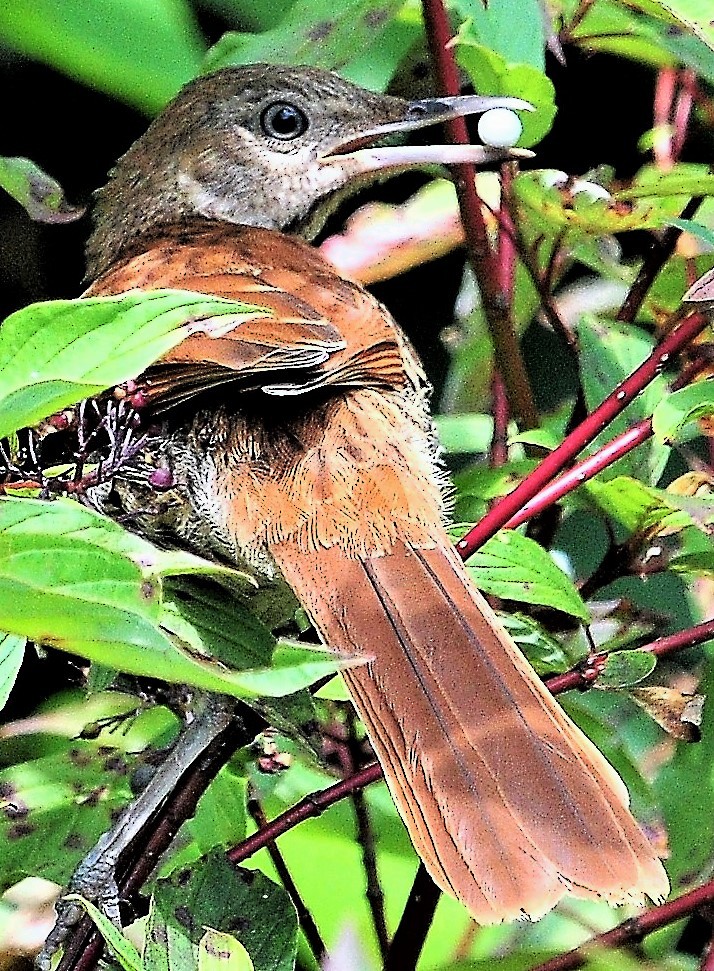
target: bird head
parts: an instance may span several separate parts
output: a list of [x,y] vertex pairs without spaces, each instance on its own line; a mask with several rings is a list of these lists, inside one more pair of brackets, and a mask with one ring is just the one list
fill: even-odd
[[98,192],[94,214],[95,228],[88,245],[88,276],[95,277],[142,236],[160,234],[162,227],[184,223],[197,217],[279,230],[312,239],[339,202],[368,183],[414,167],[465,162],[481,163],[520,152],[476,146],[393,144],[408,132],[497,107],[529,110],[532,106],[518,99],[465,96],[410,101],[368,91],[322,69],[256,65],[226,68],[188,83],[119,161],[106,186]]

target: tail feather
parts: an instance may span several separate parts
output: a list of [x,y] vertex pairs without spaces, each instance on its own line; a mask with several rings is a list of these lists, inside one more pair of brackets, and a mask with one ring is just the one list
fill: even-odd
[[327,644],[341,650],[364,654],[368,663],[345,672],[345,680],[385,772],[385,778],[417,850],[436,883],[462,900],[476,919],[484,923],[543,915],[567,892],[583,897],[602,897],[613,903],[647,895],[657,900],[669,890],[663,867],[627,809],[627,790],[611,766],[554,701],[472,585],[462,565],[445,540],[443,548],[418,550],[398,544],[388,556],[350,559],[333,547],[308,554],[286,543],[272,549],[285,576],[298,593]]

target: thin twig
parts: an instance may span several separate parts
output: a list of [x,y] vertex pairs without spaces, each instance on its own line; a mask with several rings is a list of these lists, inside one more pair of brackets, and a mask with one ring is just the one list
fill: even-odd
[[664,927],[696,911],[704,905],[714,901],[714,880],[676,899],[660,906],[653,908],[636,917],[628,919],[613,929],[594,938],[585,945],[533,967],[530,971],[573,971],[584,966],[588,959],[588,954],[610,948],[617,948],[637,942],[653,931]]
[[483,519],[456,544],[460,554],[465,560],[512,518],[554,478],[566,468],[575,456],[599,434],[654,378],[669,359],[698,335],[707,325],[707,319],[702,314],[693,314],[684,320],[659,343],[648,358],[627,378],[551,453],[513,491],[503,498],[485,515]]
[[375,762],[349,777],[340,781],[325,789],[307,796],[294,806],[273,820],[264,828],[251,835],[227,852],[227,856],[232,863],[240,863],[304,820],[320,816],[325,809],[344,798],[357,788],[361,788],[382,778],[381,766]]
[[[378,873],[375,846],[375,836],[363,788],[356,789],[351,794],[357,829],[357,839],[362,851],[362,859],[366,880],[366,895],[381,956],[385,960],[389,946],[389,938],[384,907],[384,895]],[[359,750],[354,709],[350,706],[348,710],[348,743],[354,771],[358,764]]]
[[[661,637],[634,650],[655,655],[660,658],[706,642],[714,638],[714,618],[695,626],[671,635]],[[589,659],[585,666],[579,665],[567,672],[547,678],[544,682],[547,688],[555,695],[574,689],[588,689],[606,668],[607,654],[599,654],[596,659]]]
[[[297,913],[299,923],[309,947],[318,964],[322,961],[326,953],[326,949],[318,928],[294,881],[283,856],[276,843],[272,841],[266,848],[280,880],[286,892],[292,901]],[[267,825],[267,819],[262,807],[255,796],[248,802],[248,808],[251,815],[259,829]]]
[[[671,226],[666,228],[652,244],[641,266],[636,279],[630,288],[624,301],[616,316],[617,320],[626,323],[633,323],[655,278],[674,251],[682,230],[676,226]],[[693,197],[682,210],[680,217],[683,220],[692,219],[703,202],[703,197]]]

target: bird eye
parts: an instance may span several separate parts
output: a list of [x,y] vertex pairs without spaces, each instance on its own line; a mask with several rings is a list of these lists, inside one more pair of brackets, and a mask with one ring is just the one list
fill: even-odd
[[288,141],[297,138],[307,130],[309,124],[306,116],[298,107],[286,102],[277,102],[270,105],[262,112],[260,122],[264,133],[270,137]]

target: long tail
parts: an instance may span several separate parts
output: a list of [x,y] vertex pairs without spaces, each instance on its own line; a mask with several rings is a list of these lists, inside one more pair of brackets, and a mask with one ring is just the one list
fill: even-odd
[[374,659],[345,673],[347,685],[381,763],[390,790],[417,851],[437,885],[459,898],[478,922],[493,923],[527,916],[534,919],[545,913],[567,892],[580,897],[601,897],[613,903],[647,895],[656,901],[669,892],[665,871],[627,808],[628,793],[618,775],[551,697],[471,583],[458,557],[449,549],[445,538],[443,549],[414,549],[399,544],[388,556],[350,559],[334,548],[308,554],[287,543],[272,548],[279,565],[308,610],[326,643],[336,649],[363,654]]

